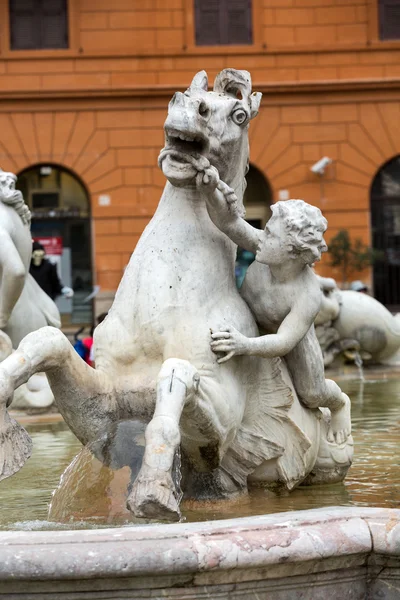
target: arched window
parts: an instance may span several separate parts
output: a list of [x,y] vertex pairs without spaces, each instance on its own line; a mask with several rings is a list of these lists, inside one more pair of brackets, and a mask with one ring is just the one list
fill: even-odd
[[372,244],[375,249],[382,251],[382,257],[374,265],[374,295],[378,300],[397,313],[400,309],[400,156],[389,161],[379,170],[374,179],[371,188],[371,210]]

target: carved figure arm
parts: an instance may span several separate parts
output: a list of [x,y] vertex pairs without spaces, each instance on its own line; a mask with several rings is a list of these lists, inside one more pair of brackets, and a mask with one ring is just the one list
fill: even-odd
[[316,315],[318,311],[318,307],[311,302],[303,306],[300,301],[289,313],[282,322],[276,334],[270,334],[263,336],[251,338],[246,337],[233,327],[212,334],[212,338],[211,347],[213,351],[218,353],[223,352],[228,353],[221,358],[219,358],[217,362],[221,363],[225,362],[235,355],[256,355],[268,358],[285,356],[289,352],[302,340],[313,324]]
[[0,329],[6,326],[12,311],[17,301],[23,290],[26,274],[24,266],[20,256],[9,234],[4,230],[0,230],[0,246],[1,250],[0,257],[0,265],[2,274],[0,282]]
[[211,219],[217,227],[239,246],[254,253],[256,252],[258,245],[260,231],[247,223],[240,215],[237,206],[234,190],[221,181],[217,170],[213,167],[209,167],[204,172],[200,172],[198,176],[197,183],[204,195],[208,211]]

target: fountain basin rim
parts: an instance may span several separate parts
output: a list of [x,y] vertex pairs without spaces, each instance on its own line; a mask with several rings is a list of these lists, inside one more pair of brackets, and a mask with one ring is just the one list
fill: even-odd
[[359,564],[366,564],[367,558],[373,554],[400,557],[400,510],[393,509],[350,507],[333,507],[225,520],[191,523],[148,525],[95,530],[39,531],[0,531],[0,581],[33,580],[59,580],[155,576],[235,570],[253,570],[268,567],[273,577],[275,566],[290,576],[294,564],[327,561],[345,556]]

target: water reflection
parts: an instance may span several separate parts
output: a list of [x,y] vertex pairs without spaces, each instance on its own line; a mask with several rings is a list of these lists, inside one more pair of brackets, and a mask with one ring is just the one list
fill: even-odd
[[[400,378],[394,377],[362,381],[358,379],[340,380],[340,386],[352,398],[353,432],[355,447],[354,463],[344,483],[310,488],[299,488],[284,496],[276,496],[269,492],[261,490],[252,490],[249,495],[233,502],[209,503],[195,506],[187,504],[183,507],[183,515],[190,521],[226,518],[337,505],[374,506],[400,508],[400,466],[398,457],[400,440]],[[51,494],[58,484],[60,476],[72,459],[81,450],[81,445],[63,423],[31,424],[26,426],[34,441],[33,456],[16,476],[0,483],[0,501],[2,508],[0,516],[0,528],[20,529],[54,528],[58,525],[46,521]],[[95,522],[86,521],[82,523],[75,523],[74,527],[91,527]],[[95,525],[103,525],[97,519]]]

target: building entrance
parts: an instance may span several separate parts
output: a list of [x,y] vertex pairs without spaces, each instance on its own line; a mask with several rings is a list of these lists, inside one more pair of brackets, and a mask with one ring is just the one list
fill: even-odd
[[32,237],[45,245],[47,257],[57,264],[59,275],[63,285],[72,287],[74,291],[73,300],[59,297],[56,301],[62,316],[63,325],[92,323],[92,301],[87,299],[92,292],[92,263],[90,205],[88,194],[84,186],[76,176],[61,166],[44,164],[31,167],[18,174],[17,186],[21,191],[32,213]]
[[400,155],[387,163],[379,170],[373,181],[371,189],[371,210],[372,244],[374,248],[382,252],[382,257],[374,265],[373,271],[374,283],[374,297],[393,312],[400,312]]

